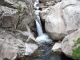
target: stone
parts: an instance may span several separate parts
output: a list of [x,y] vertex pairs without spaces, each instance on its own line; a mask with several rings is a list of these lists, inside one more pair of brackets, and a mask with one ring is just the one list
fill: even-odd
[[[0,0],[1,5],[0,3],[1,7],[0,5],[0,17],[1,15],[0,20],[0,25],[1,27],[6,29],[9,30],[18,29],[24,31],[28,30],[25,28],[27,24],[28,25],[31,27],[35,26],[34,25],[34,21],[36,17],[36,15],[34,13],[33,3],[35,3],[31,0],[21,0],[23,1],[17,0]],[[6,7],[5,8],[5,6],[6,6]],[[6,13],[5,14],[5,12],[6,12]],[[4,16],[5,15],[7,16]]]
[[77,0],[62,0],[62,8],[65,8],[71,5],[73,5],[77,4]]
[[29,43],[25,43],[26,48],[25,53],[25,55],[30,55],[35,52],[38,48],[38,45],[36,44]]
[[16,38],[11,34],[5,31],[0,29],[0,60],[4,60],[6,58],[7,59],[14,60],[18,57],[22,57],[25,53],[25,48],[26,50],[24,42],[21,40],[17,38]]
[[62,12],[61,5],[62,3],[61,2],[59,3],[55,4],[57,5],[51,6],[41,11],[40,15],[43,21],[44,19],[45,23],[45,29],[49,36],[54,40],[60,40],[64,38],[66,34],[66,27],[64,21],[62,17]]
[[0,16],[1,14],[0,19],[0,26],[4,28],[10,28],[15,29],[18,22],[18,17],[19,17],[17,13],[19,11],[16,9],[10,8],[2,6],[0,6]]
[[22,35],[28,38],[27,39],[25,42],[29,42],[32,41],[36,43],[36,40],[29,27],[30,26],[26,26],[27,30],[28,31],[15,30],[18,32]]
[[52,51],[55,52],[62,52],[61,47],[61,43],[57,42],[57,44],[56,42],[52,48]]
[[[66,29],[67,34],[69,34],[77,30],[80,26],[80,10],[79,5],[80,7],[80,1],[74,0],[66,0],[68,1],[63,0],[62,3],[63,3],[62,6],[64,6],[62,11],[64,20],[65,21]],[[68,2],[69,2],[69,3],[68,4]]]
[[3,59],[4,60],[5,58],[13,60],[16,58],[19,50],[18,51],[18,47],[15,47],[5,43],[2,45],[1,55]]
[[63,53],[67,56],[72,58],[72,53],[74,49],[74,47],[73,47],[75,42],[79,37],[80,39],[80,29],[78,29],[78,30],[66,36],[63,40],[61,44],[61,48]]

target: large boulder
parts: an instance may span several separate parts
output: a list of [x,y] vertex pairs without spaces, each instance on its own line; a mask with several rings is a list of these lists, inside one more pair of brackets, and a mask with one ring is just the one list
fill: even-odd
[[66,31],[68,34],[73,32],[79,28],[80,26],[80,1],[74,0],[66,0],[68,1],[63,0],[62,2],[62,6],[63,10],[62,9],[63,16],[65,23],[66,27]]
[[59,2],[61,3],[57,3],[55,6],[51,6],[41,11],[40,15],[41,15],[42,20],[45,20],[45,29],[46,31],[52,39],[56,40],[60,40],[64,38],[66,34],[65,32],[66,28],[65,30],[65,25],[64,21],[61,16],[62,16],[62,12],[61,5],[63,3]]
[[75,43],[75,40],[76,42],[79,37],[80,39],[80,29],[66,36],[63,40],[61,44],[61,48],[64,54],[67,56],[72,58],[72,53],[75,48],[73,47]]

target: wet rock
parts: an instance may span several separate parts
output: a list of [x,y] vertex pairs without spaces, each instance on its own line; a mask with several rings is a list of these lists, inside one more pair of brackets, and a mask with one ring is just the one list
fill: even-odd
[[[75,42],[79,37],[80,39],[80,29],[66,36],[63,40],[61,44],[61,48],[64,54],[67,56],[72,58],[72,53],[75,48],[73,47]],[[76,47],[77,47],[77,46],[76,45]]]
[[[65,32],[66,28],[63,18],[61,17],[62,15],[61,3],[62,5],[61,1],[59,4],[58,2],[55,6],[51,6],[43,10],[42,10],[40,14],[42,19],[45,20],[45,29],[46,31],[52,39],[56,40],[60,40],[64,38],[66,34],[66,30]],[[62,29],[62,27],[63,27],[63,28]]]
[[52,48],[52,52],[62,52],[61,47],[61,43],[55,43],[53,47]]

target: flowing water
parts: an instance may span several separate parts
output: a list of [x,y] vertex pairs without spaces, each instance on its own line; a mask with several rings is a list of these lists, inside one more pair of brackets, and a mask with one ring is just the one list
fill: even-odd
[[40,11],[38,6],[37,5],[39,4],[39,0],[36,0],[34,4],[35,12],[35,13],[37,17],[35,21],[36,21],[36,25],[38,36],[36,39],[36,42],[41,45],[42,44],[46,44],[44,43],[48,44],[51,44],[52,42],[52,41],[46,33],[43,33],[42,27],[39,14]]
[[35,13],[37,17],[35,21],[36,22],[36,26],[38,35],[36,39],[36,42],[40,45],[39,49],[35,51],[35,54],[33,54],[30,56],[26,56],[26,58],[24,59],[20,59],[23,60],[73,60],[69,58],[68,58],[63,54],[61,54],[51,53],[51,49],[54,44],[54,42],[52,42],[52,41],[46,33],[43,33],[42,27],[40,19],[39,14],[40,11],[38,6],[37,5],[39,4],[39,0],[36,0],[34,4],[35,12]]

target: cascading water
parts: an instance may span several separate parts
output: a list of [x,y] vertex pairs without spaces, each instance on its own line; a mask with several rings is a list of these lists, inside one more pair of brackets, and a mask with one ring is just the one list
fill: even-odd
[[37,15],[36,24],[37,30],[38,36],[44,35],[43,34],[43,33],[41,25],[40,17],[38,16]]
[[[43,32],[40,19],[39,14],[40,11],[38,6],[37,8],[38,3],[39,5],[39,0],[36,0],[34,4],[35,12],[35,13],[37,16],[36,20],[34,21],[36,21],[36,25],[37,29],[38,37],[36,38],[36,42],[41,45],[38,50],[36,50],[35,54],[34,52],[35,55],[26,56],[26,58],[24,59],[20,59],[23,60],[70,60],[72,59],[67,59],[67,57],[63,56],[65,55],[61,56],[60,55],[53,53],[55,54],[51,53],[51,50],[53,45],[52,43],[51,45],[52,41],[46,33],[43,33]],[[43,44],[46,43],[48,44]],[[27,49],[26,48],[26,50],[27,50]],[[37,53],[37,54],[36,55],[36,53]]]
[[42,27],[39,15],[40,11],[38,6],[37,5],[39,4],[39,0],[36,0],[34,4],[35,12],[35,13],[37,16],[36,21],[35,19],[36,23],[36,24],[38,36],[36,39],[36,42],[38,42],[38,44],[46,43],[50,43],[48,44],[52,43],[52,41],[46,33],[43,33]]

